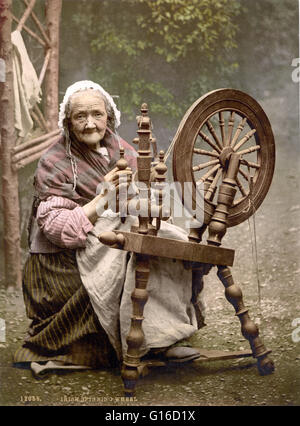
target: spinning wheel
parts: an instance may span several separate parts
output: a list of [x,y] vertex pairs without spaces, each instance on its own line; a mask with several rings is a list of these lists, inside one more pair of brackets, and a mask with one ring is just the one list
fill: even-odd
[[234,152],[239,154],[241,159],[236,180],[238,191],[232,205],[229,209],[227,220],[227,228],[236,225],[245,220],[258,209],[267,194],[273,175],[275,159],[275,147],[273,134],[268,118],[258,103],[248,95],[240,91],[232,89],[219,89],[204,95],[191,106],[182,119],[174,139],[173,166],[173,172],[174,180],[184,184],[184,182],[193,182],[193,198],[195,203],[195,192],[199,183],[204,183],[205,196],[204,205],[204,222],[208,224],[216,208],[217,189],[222,180],[229,156]]
[[[259,371],[263,375],[271,373],[274,369],[273,361],[268,356],[271,351],[266,349],[260,337],[257,325],[252,321],[244,304],[241,289],[234,281],[229,267],[233,265],[234,250],[221,247],[222,239],[228,228],[244,221],[260,206],[268,191],[273,175],[275,159],[275,149],[273,133],[267,117],[257,102],[247,94],[234,89],[220,89],[203,96],[190,107],[180,124],[174,139],[173,170],[174,180],[184,186],[185,182],[191,182],[190,188],[191,194],[184,192],[183,197],[190,196],[193,201],[193,210],[198,201],[197,194],[200,184],[204,183],[204,223],[198,228],[191,228],[188,242],[158,237],[161,220],[165,219],[163,211],[163,191],[167,167],[164,162],[164,153],[160,152],[159,161],[155,168],[156,191],[158,195],[156,209],[156,226],[152,225],[150,189],[150,181],[152,157],[150,148],[151,142],[151,124],[146,103],[142,105],[139,121],[138,137],[133,141],[138,143],[138,168],[137,173],[139,184],[139,198],[136,205],[146,207],[147,214],[137,213],[140,225],[132,227],[130,232],[120,231],[102,233],[99,237],[101,242],[113,248],[129,251],[136,254],[136,280],[132,298],[133,306],[130,331],[126,339],[128,347],[123,363],[122,376],[127,397],[133,395],[136,383],[143,367],[140,357],[140,350],[144,337],[142,326],[144,306],[148,299],[147,286],[150,269],[150,256],[158,256],[188,261],[193,272],[193,281],[199,271],[204,274],[208,273],[212,266],[217,266],[217,276],[224,286],[226,299],[231,303],[241,324],[242,335],[249,341],[251,352],[226,354],[226,353],[211,354],[211,359],[225,359],[243,356],[252,356],[256,358]],[[125,169],[124,152],[120,150],[121,159],[117,164],[120,170]],[[207,243],[201,243],[203,234],[208,229]],[[213,351],[202,351],[204,359],[209,359],[207,353]],[[196,306],[194,292],[191,301]]]

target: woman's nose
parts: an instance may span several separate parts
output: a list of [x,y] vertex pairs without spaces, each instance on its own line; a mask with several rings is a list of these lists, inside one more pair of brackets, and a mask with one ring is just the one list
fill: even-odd
[[87,119],[85,127],[88,128],[95,128],[96,126],[94,121],[92,117],[90,116],[88,116]]

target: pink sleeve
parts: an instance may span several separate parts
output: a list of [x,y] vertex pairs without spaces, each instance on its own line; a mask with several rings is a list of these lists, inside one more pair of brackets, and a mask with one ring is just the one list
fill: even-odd
[[85,214],[82,208],[78,204],[71,200],[61,197],[53,196],[44,201],[42,201],[39,206],[37,212],[37,222],[44,235],[54,244],[60,247],[72,249],[83,247],[85,247],[87,233],[93,229],[93,226]]

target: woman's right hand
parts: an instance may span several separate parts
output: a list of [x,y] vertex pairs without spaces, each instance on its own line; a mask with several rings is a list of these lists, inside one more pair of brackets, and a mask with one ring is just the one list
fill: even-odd
[[132,181],[132,171],[129,167],[124,170],[120,170],[116,167],[113,169],[108,173],[104,176],[104,182],[114,185],[117,193],[118,194],[120,190],[124,188],[128,189],[128,188]]

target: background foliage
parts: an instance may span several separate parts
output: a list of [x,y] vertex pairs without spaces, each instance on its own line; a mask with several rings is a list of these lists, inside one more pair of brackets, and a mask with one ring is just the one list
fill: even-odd
[[80,1],[72,20],[77,29],[81,42],[90,47],[87,57],[90,67],[90,76],[120,96],[123,112],[129,114],[146,99],[151,105],[151,114],[162,114],[170,118],[179,118],[188,105],[195,100],[195,92],[204,92],[220,76],[226,77],[233,72],[237,65],[230,55],[232,49],[237,48],[236,35],[238,26],[234,19],[240,14],[242,7],[239,0],[127,0],[112,1],[105,0],[101,1]]
[[[68,57],[62,52],[62,68],[69,67],[71,58],[76,58],[76,69],[78,65],[78,51],[80,51],[80,70],[85,72],[86,76],[99,82],[111,93],[118,95],[121,109],[131,119],[142,102],[146,100],[151,106],[151,114],[164,119],[168,123],[178,121],[188,107],[202,94],[219,87],[251,88],[251,92],[258,92],[255,75],[259,78],[260,83],[274,77],[274,71],[279,74],[292,56],[297,57],[298,34],[297,15],[297,0],[130,0],[84,0],[64,2],[62,22],[62,43],[72,40],[67,49]],[[260,93],[252,93],[256,97]]]

